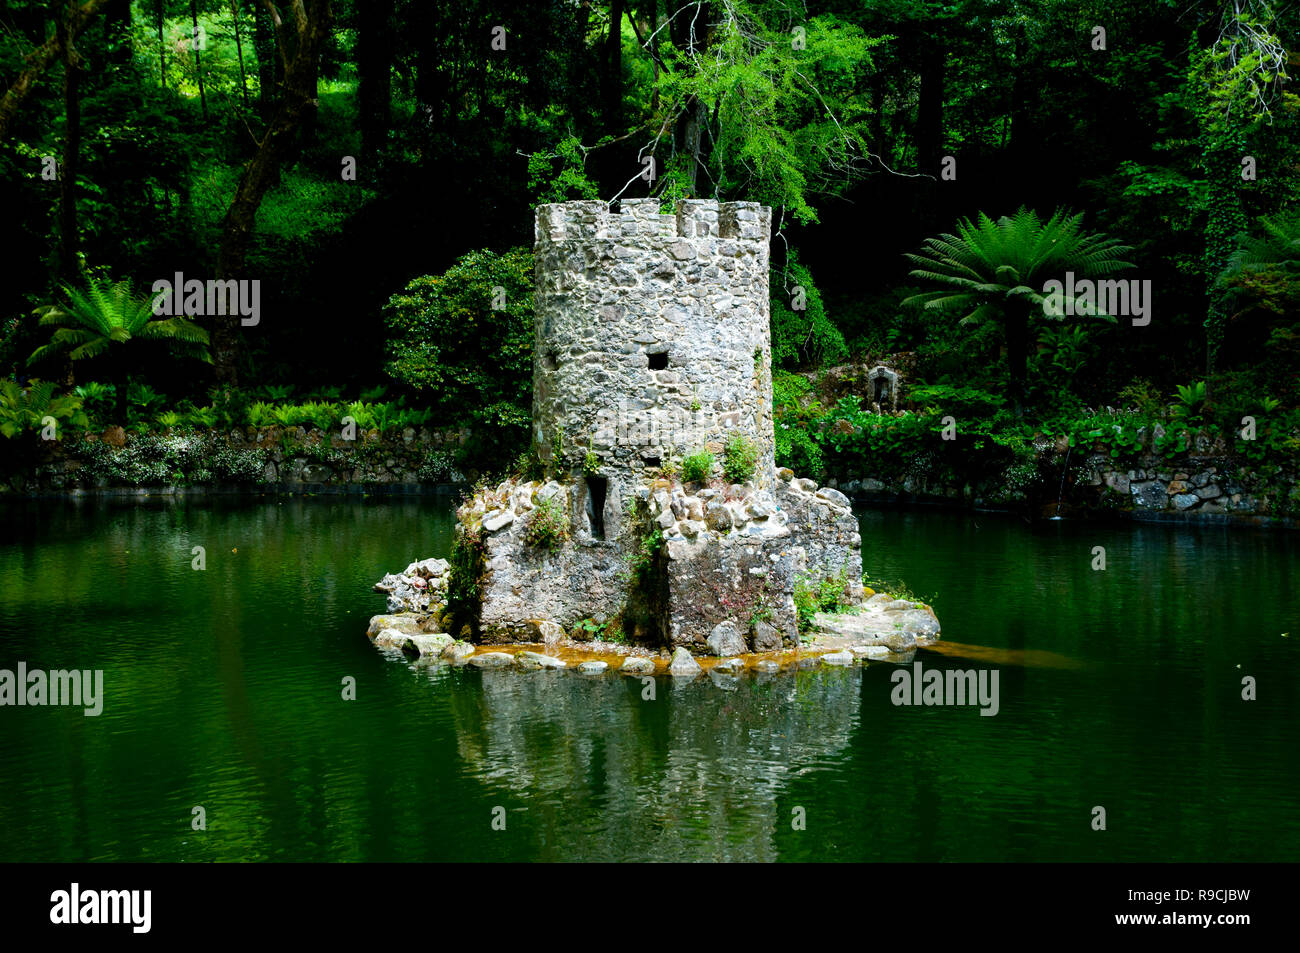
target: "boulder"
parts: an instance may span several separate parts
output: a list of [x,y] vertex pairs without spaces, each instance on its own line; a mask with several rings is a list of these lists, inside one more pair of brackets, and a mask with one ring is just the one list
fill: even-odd
[[474,653],[469,659],[469,664],[479,668],[502,668],[514,665],[514,657],[508,653],[496,652]]
[[924,609],[912,609],[902,614],[901,620],[903,624],[902,630],[905,635],[909,635],[915,639],[935,639],[939,637],[940,627],[938,620],[931,611]]
[[701,667],[688,650],[680,646],[675,650],[669,665],[669,673],[675,676],[693,677],[701,673]]
[[605,672],[608,668],[608,663],[602,660],[588,660],[579,664],[578,669],[581,673],[588,674],[600,674]]
[[821,489],[816,492],[816,497],[837,507],[842,508],[850,508],[851,505],[849,499],[839,490],[826,487]]
[[653,675],[656,667],[654,661],[648,658],[637,656],[630,656],[624,659],[619,671],[624,673],[636,675]]
[[854,655],[848,650],[843,650],[827,654],[821,657],[824,664],[840,666],[848,666],[852,665],[855,659]]
[[372,639],[378,636],[380,632],[386,629],[392,629],[410,635],[420,634],[422,630],[418,621],[418,617],[412,614],[383,614],[371,617],[366,635]]
[[705,522],[709,529],[723,533],[728,532],[732,527],[734,521],[731,512],[725,504],[714,501],[708,503],[705,515]]
[[744,638],[740,635],[735,623],[729,620],[725,620],[714,627],[706,641],[707,646],[712,654],[720,657],[733,656],[745,653],[748,650]]
[[454,641],[451,636],[441,633],[435,634],[420,634],[407,636],[404,650],[413,651],[419,655],[435,658],[439,656],[445,647]]
[[528,670],[551,669],[564,669],[568,667],[566,662],[554,657],[531,651],[523,651],[516,656],[516,662],[521,669]]
[[759,621],[754,624],[753,634],[754,652],[763,652],[779,651],[782,646],[782,638],[781,633],[776,627],[765,621]]
[[449,660],[455,663],[459,663],[469,657],[473,656],[475,650],[473,645],[463,641],[457,641],[449,644],[442,650],[441,657]]

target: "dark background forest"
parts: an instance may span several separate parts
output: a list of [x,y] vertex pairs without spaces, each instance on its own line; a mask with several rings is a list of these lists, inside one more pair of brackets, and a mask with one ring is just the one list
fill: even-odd
[[[773,205],[773,349],[779,402],[808,434],[782,451],[816,467],[829,406],[810,400],[810,387],[828,367],[903,355],[919,393],[1013,420],[1085,415],[1104,406],[1233,423],[1241,413],[1291,413],[1296,405],[1299,105],[1288,76],[1300,13],[1295,3],[1255,0],[978,0],[497,2],[173,0],[0,1],[0,204],[7,238],[0,295],[0,370],[17,388],[46,379],[97,424],[132,421],[137,427],[259,424],[248,408],[298,400],[394,399],[438,422],[522,435],[530,383],[530,261],[534,204],[575,198],[750,199]],[[1086,272],[1097,261],[1152,284],[1152,320],[1050,320],[1020,305],[1048,267]],[[227,320],[147,320],[140,306],[156,279],[257,278],[262,287],[260,324],[244,329]],[[1061,254],[1027,265],[1042,230],[1059,230]],[[989,265],[976,284],[953,285],[962,254]],[[510,307],[489,310],[487,288],[508,287]],[[792,287],[805,289],[807,308],[791,307]]]

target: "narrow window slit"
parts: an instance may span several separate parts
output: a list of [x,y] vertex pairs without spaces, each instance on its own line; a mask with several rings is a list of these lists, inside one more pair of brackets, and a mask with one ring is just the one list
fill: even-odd
[[587,485],[587,516],[591,534],[596,539],[605,539],[605,530],[603,514],[607,495],[607,478],[597,476],[589,476],[586,481]]

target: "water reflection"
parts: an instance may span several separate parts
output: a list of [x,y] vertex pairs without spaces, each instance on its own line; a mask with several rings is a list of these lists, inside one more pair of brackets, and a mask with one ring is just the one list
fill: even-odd
[[655,700],[642,698],[646,688],[641,678],[611,675],[591,679],[564,672],[456,671],[431,672],[431,680],[481,679],[481,691],[452,690],[444,695],[454,711],[458,752],[467,769],[480,779],[513,791],[527,805],[525,822],[548,852],[574,860],[622,858],[776,860],[775,829],[790,822],[790,810],[780,803],[791,778],[839,765],[859,720],[862,678],[856,670],[838,670],[738,677],[732,691],[721,691],[707,676],[689,681],[654,679]]

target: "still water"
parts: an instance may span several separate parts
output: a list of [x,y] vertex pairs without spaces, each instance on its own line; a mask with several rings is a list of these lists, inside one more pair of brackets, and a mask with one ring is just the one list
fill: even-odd
[[[0,707],[0,861],[657,860],[1293,860],[1300,856],[1300,599],[1295,592],[1300,543],[1294,533],[1054,522],[1031,527],[1011,517],[865,510],[861,516],[867,572],[930,598],[943,624],[944,651],[917,654],[924,667],[998,670],[1000,711],[984,718],[976,707],[899,707],[891,703],[893,664],[742,678],[731,692],[705,678],[683,685],[660,679],[649,702],[638,678],[420,667],[377,651],[364,636],[368,617],[384,608],[371,583],[416,558],[448,555],[453,522],[450,497],[399,500],[243,500],[9,503],[0,509],[0,669],[103,669],[105,701],[98,718],[71,707]],[[1242,701],[1242,677],[1256,679],[1258,700]],[[205,547],[206,570],[193,570],[193,546]],[[1095,546],[1105,547],[1106,570],[1092,570]],[[1092,830],[1096,806],[1106,809],[1106,830]],[[355,679],[356,700],[343,700],[344,679]],[[197,806],[208,829],[191,829]]]

